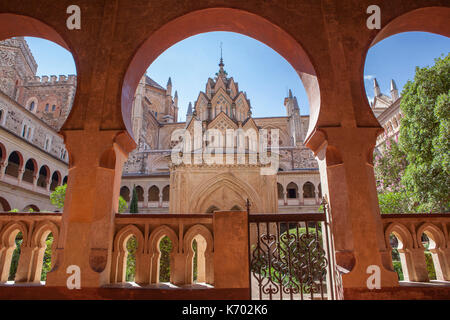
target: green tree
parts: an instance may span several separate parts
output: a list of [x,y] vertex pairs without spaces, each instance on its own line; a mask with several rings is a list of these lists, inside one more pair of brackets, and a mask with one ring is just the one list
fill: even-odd
[[138,199],[136,189],[134,185],[132,192],[132,197],[130,205],[130,213],[138,213]]
[[128,208],[127,202],[125,200],[122,196],[119,196],[119,210],[118,208],[119,213],[121,213],[126,212],[126,211]]
[[57,186],[55,189],[50,195],[50,197],[51,203],[59,209],[63,208],[66,194],[67,184],[63,184],[65,185]]
[[450,156],[450,54],[445,57],[435,59],[435,65],[430,67],[416,68],[414,81],[408,81],[403,89],[400,107],[403,114],[401,122],[399,144],[401,150],[405,153],[408,164],[401,181],[411,196],[413,201],[419,204],[421,209],[429,211],[448,211],[450,207],[449,201],[450,197],[450,168],[449,164]]

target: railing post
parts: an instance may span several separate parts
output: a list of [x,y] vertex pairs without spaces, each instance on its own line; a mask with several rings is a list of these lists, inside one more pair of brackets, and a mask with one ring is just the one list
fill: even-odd
[[213,218],[214,240],[214,282],[215,288],[238,288],[247,290],[246,294],[248,299],[250,298],[249,291],[249,270],[248,259],[249,255],[248,250],[248,213],[245,211],[216,211]]

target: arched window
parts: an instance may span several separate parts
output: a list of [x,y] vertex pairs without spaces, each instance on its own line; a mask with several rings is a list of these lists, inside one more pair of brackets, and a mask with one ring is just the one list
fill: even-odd
[[120,192],[120,196],[122,196],[126,202],[129,202],[130,200],[130,191],[128,187],[124,186],[122,188],[121,186]]
[[50,190],[53,191],[57,188],[56,187],[60,184],[60,179],[61,179],[60,175],[58,171],[55,171],[52,176],[51,181]]
[[50,171],[47,166],[42,166],[39,171],[39,175],[37,183],[37,186],[44,188],[46,188],[49,179]]
[[314,185],[310,182],[306,182],[303,186],[303,197],[306,198],[315,198],[315,190]]
[[48,102],[45,106],[45,112],[48,112],[49,110],[49,106]]
[[56,105],[52,105],[52,111],[53,113],[56,109]]
[[157,186],[152,186],[149,190],[148,197],[148,201],[159,201],[159,190]]
[[164,201],[169,201],[169,197],[170,189],[169,185],[167,185],[163,188],[162,193],[163,202]]
[[298,198],[298,188],[296,184],[292,182],[288,184],[286,188],[287,192],[287,198],[292,199],[294,199]]
[[144,201],[144,191],[142,187],[141,186],[137,186],[136,189],[137,197],[139,202]]
[[8,159],[8,164],[6,168],[5,174],[14,177],[18,177],[19,175],[19,171],[22,165],[21,155],[17,151],[13,151],[10,155]]
[[25,169],[23,174],[22,181],[33,183],[33,179],[35,175],[37,169],[35,165],[35,161],[33,159],[29,159],[26,163],[25,165]]
[[232,211],[243,211],[241,207],[237,205],[235,205],[229,210]]
[[32,111],[34,111],[35,106],[35,102],[33,101],[32,101],[29,106],[29,110]]

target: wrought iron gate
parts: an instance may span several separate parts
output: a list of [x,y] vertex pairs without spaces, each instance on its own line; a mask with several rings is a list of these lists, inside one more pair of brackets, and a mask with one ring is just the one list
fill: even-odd
[[334,299],[334,294],[330,284],[333,282],[334,269],[329,259],[330,253],[328,242],[328,228],[326,224],[326,217],[325,213],[299,214],[279,214],[249,214],[249,246],[250,290],[252,299],[308,300],[317,299]]

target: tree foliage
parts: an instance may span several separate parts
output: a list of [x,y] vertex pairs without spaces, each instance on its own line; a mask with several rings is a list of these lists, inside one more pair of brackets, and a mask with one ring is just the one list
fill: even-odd
[[66,194],[67,184],[63,184],[65,185],[57,186],[55,189],[50,195],[50,197],[51,203],[59,209],[63,208]]
[[444,211],[449,210],[450,190],[450,169],[449,165],[450,155],[450,54],[443,58],[435,59],[435,65],[430,67],[416,68],[414,81],[407,82],[402,93],[401,110],[404,115],[401,122],[399,143],[401,149],[405,152],[408,165],[402,178],[402,182],[411,194],[413,201],[419,202],[427,210]]
[[388,140],[381,155],[376,155],[374,160],[381,213],[395,213],[437,211],[448,211],[450,207],[450,102],[450,54],[443,58],[437,58],[434,66],[421,68],[417,67],[414,81],[408,81],[403,89],[400,107],[403,117],[401,121],[398,143],[392,139]]

